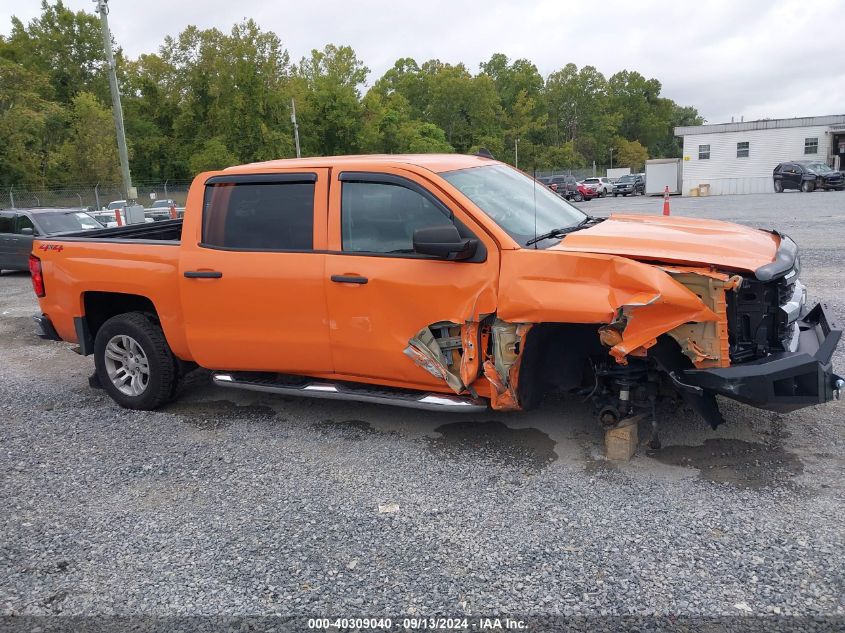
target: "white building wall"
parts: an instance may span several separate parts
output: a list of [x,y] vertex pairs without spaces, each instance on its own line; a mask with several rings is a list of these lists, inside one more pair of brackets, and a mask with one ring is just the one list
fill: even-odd
[[[830,152],[831,137],[828,126],[801,127],[684,135],[682,193],[688,196],[691,189],[702,184],[710,184],[710,195],[719,195],[737,193],[764,193],[773,192],[772,172],[777,163],[792,160],[817,159],[826,163]],[[818,138],[818,153],[814,155],[804,155],[805,138]],[[739,142],[749,142],[749,157],[737,158],[737,146]],[[699,145],[710,145],[710,159],[699,160]]]

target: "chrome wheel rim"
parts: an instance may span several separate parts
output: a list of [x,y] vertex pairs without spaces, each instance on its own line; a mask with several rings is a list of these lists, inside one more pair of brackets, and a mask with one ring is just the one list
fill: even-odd
[[140,344],[132,337],[125,335],[118,335],[111,338],[105,347],[105,368],[109,378],[114,386],[122,393],[129,396],[137,396],[142,394],[146,389],[149,383],[150,375],[149,362],[146,354]]

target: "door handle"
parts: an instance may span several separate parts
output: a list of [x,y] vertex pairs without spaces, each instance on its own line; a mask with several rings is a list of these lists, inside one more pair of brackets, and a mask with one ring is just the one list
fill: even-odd
[[368,284],[368,278],[360,276],[350,275],[331,275],[331,281],[338,283],[364,284]]
[[223,273],[218,271],[184,271],[184,278],[199,278],[218,279],[223,277]]

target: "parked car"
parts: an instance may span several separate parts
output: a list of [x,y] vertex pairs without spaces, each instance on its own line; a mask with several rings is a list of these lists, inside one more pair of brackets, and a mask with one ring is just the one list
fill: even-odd
[[631,174],[620,177],[614,184],[613,193],[614,197],[621,195],[625,196],[630,195],[636,195],[639,193],[644,195],[645,191],[645,180],[643,176],[638,174]]
[[60,233],[103,228],[103,225],[95,220],[83,210],[63,208],[40,208],[36,209],[12,209],[0,210],[0,270],[28,270],[28,257],[31,252],[34,238]]
[[583,183],[577,183],[577,190],[582,200],[587,201],[591,200],[599,195],[597,190],[590,187]]
[[614,185],[610,179],[605,177],[586,178],[583,182],[586,186],[596,191],[599,197],[606,197],[608,194],[613,193]]
[[776,166],[773,172],[774,190],[779,193],[787,189],[801,190],[809,193],[815,189],[836,190],[845,190],[845,178],[841,172],[834,170],[824,163],[817,161],[794,161],[782,163]]
[[145,211],[145,217],[150,218],[155,221],[161,221],[175,219],[171,217],[171,209],[175,207],[176,213],[176,217],[182,217],[184,213],[184,207],[179,207],[174,199],[157,200],[149,207]]
[[113,211],[113,210],[118,209],[125,208],[128,203],[126,200],[117,200],[109,203],[105,209]]
[[361,401],[443,411],[517,410],[538,407],[547,391],[589,394],[605,428],[653,413],[662,399],[680,398],[715,427],[722,421],[716,394],[760,408],[784,412],[833,400],[845,384],[830,361],[842,332],[824,303],[808,309],[795,242],[780,233],[715,220],[631,214],[592,218],[513,167],[482,156],[432,155],[328,157],[272,161],[201,174],[192,182],[185,219],[36,239],[30,262],[33,286],[41,307],[36,322],[40,337],[78,342],[80,354],[93,355],[97,380],[117,403],[131,409],[152,410],[175,398],[181,378],[195,365],[210,369],[216,386],[280,394]]

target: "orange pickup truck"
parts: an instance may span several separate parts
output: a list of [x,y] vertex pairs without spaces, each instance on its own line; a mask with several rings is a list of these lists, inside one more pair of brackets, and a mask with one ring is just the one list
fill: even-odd
[[411,155],[335,157],[270,161],[199,174],[191,186],[183,219],[36,239],[29,265],[42,313],[36,319],[40,336],[79,343],[80,354],[93,354],[98,382],[122,407],[152,409],[175,397],[182,375],[197,365],[211,370],[216,385],[284,394],[374,402],[446,411],[535,408],[550,389],[573,392],[592,399],[601,423],[611,427],[634,415],[652,415],[661,399],[681,398],[715,427],[722,421],[716,394],[770,410],[787,411],[832,400],[844,385],[830,361],[842,332],[823,303],[807,309],[796,244],[785,235],[717,221],[638,215],[589,216],[521,172],[485,156]]

